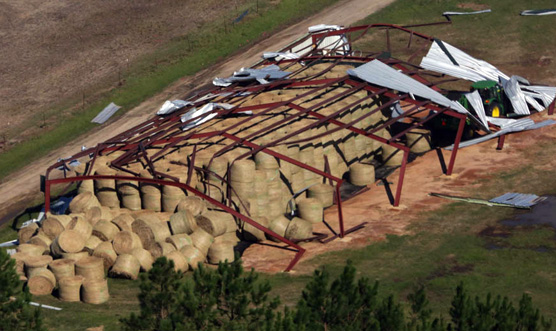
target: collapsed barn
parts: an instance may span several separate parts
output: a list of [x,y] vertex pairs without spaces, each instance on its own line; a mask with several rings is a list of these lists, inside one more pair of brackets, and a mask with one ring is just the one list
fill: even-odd
[[[40,245],[54,256],[75,260],[92,255],[103,259],[103,267],[115,276],[135,278],[140,269],[147,270],[155,257],[166,256],[181,270],[195,268],[198,262],[216,263],[234,259],[234,249],[239,241],[261,242],[267,240],[285,243],[295,254],[286,269],[290,271],[304,254],[303,241],[318,240],[324,244],[365,226],[344,227],[341,203],[399,168],[397,187],[389,193],[394,207],[400,204],[406,167],[411,160],[435,148],[439,157],[438,171],[451,175],[461,140],[494,135],[504,138],[503,126],[519,123],[510,113],[522,116],[548,107],[553,112],[555,89],[533,85],[504,75],[500,83],[509,91],[506,103],[490,109],[480,92],[490,87],[480,83],[473,92],[443,88],[445,83],[468,89],[472,82],[487,80],[480,66],[466,66],[466,54],[432,37],[395,25],[378,24],[348,28],[321,25],[311,28],[308,35],[274,53],[265,53],[262,61],[227,78],[215,78],[212,87],[187,98],[166,103],[152,119],[49,167],[44,178],[45,210],[49,211],[52,185],[77,183],[77,195],[69,205],[70,215],[50,215],[19,242]],[[358,48],[378,44],[372,31],[385,35],[385,50],[370,52]],[[338,219],[333,223],[323,218],[323,209],[337,205]],[[429,54],[423,58],[428,71],[415,62],[429,49]],[[393,51],[396,42],[404,45],[398,58]],[[447,163],[441,148],[449,145],[451,150]],[[460,73],[471,71],[478,77],[461,77]]]

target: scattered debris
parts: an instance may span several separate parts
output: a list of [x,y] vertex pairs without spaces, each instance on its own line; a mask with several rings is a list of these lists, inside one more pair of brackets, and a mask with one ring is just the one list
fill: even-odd
[[[208,103],[199,109],[194,108],[189,111],[181,116],[181,122],[187,124],[180,128],[184,131],[197,126],[210,120],[219,114],[213,110],[222,109],[228,110],[234,107],[234,105],[223,103]],[[209,114],[203,117],[201,117],[206,114]]]
[[541,9],[537,10],[525,10],[520,13],[521,16],[538,16],[551,15],[556,14],[556,9]]
[[156,115],[167,115],[172,113],[187,106],[193,105],[193,103],[189,101],[179,100],[174,100],[172,101],[168,100],[164,102],[164,103],[161,107],[157,112]]
[[276,65],[270,65],[261,69],[243,68],[236,72],[230,77],[226,78],[218,78],[218,77],[213,80],[213,84],[216,86],[227,87],[234,83],[239,82],[244,82],[257,81],[261,84],[266,84],[272,80],[283,79],[291,73],[289,72],[281,71],[280,67]]
[[112,102],[107,106],[93,119],[90,121],[93,123],[103,124],[105,122],[118,111],[121,107]]
[[505,204],[519,208],[529,208],[546,199],[546,197],[540,197],[534,194],[530,194],[514,193],[510,192],[490,200],[488,201],[495,203],[500,203]]
[[52,306],[38,303],[34,302],[30,302],[30,305],[35,306],[41,308],[52,309],[50,310],[60,311],[63,309],[61,308]]
[[484,9],[486,10],[481,10],[469,12],[455,12],[451,11],[445,12],[441,15],[445,16],[462,15],[470,15],[486,13],[490,13],[491,11],[491,9]]
[[480,204],[489,206],[508,207],[516,208],[521,209],[530,209],[530,207],[524,206],[506,204],[506,203],[493,202],[493,201],[469,197],[453,196],[445,194],[437,193],[429,193],[429,196],[437,197],[457,201],[467,202],[469,203]]

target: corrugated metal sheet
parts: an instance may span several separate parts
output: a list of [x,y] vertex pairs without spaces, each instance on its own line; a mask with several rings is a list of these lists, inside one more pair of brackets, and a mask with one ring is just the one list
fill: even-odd
[[227,78],[218,78],[218,77],[213,80],[213,84],[216,86],[226,87],[230,85],[235,82],[251,81],[255,80],[259,81],[264,80],[273,80],[280,79],[284,78],[290,74],[290,72],[286,72],[281,70],[279,66],[273,64],[268,66],[261,69],[242,68],[231,76]]
[[172,113],[187,106],[193,105],[193,103],[189,101],[179,100],[172,100],[174,101],[167,100],[156,113],[158,115],[167,115]]
[[234,105],[223,103],[208,103],[199,109],[193,108],[186,113],[181,116],[181,122],[184,123],[193,118],[195,118],[205,114],[210,113],[206,116],[197,119],[184,125],[181,129],[185,131],[197,126],[208,121],[219,114],[214,110],[221,109],[230,109],[234,107]]
[[488,128],[488,123],[484,107],[482,98],[480,96],[478,91],[474,91],[472,92],[464,94],[466,98],[469,102],[480,120],[483,124],[485,128]]
[[427,86],[400,72],[385,64],[378,60],[373,60],[354,69],[348,69],[348,74],[366,81],[372,84],[412,94],[432,101],[440,105],[451,108],[459,113],[470,114],[459,102],[450,100],[443,95]]
[[468,12],[452,12],[454,11],[445,12],[442,14],[443,16],[462,15],[470,15],[486,13],[490,13],[491,11],[491,9],[485,9],[487,10],[483,10]]
[[91,122],[101,124],[105,122],[117,111],[122,107],[118,106],[112,102],[102,110]]
[[538,196],[534,194],[527,194],[515,193],[511,192],[492,199],[489,202],[500,203],[520,207],[529,208],[546,199],[546,198]]
[[525,16],[536,16],[551,15],[556,14],[556,9],[541,9],[539,10],[525,10],[520,13],[520,15]]

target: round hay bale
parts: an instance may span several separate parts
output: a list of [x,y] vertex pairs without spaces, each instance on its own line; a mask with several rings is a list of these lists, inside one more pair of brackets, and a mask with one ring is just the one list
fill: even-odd
[[45,255],[41,255],[43,256],[30,256],[26,258],[24,262],[26,274],[27,278],[31,278],[34,274],[43,269],[47,269],[48,264],[53,260],[51,256]]
[[120,214],[120,215],[113,219],[111,222],[115,224],[120,230],[121,231],[133,231],[132,229],[132,225],[135,220],[130,214]]
[[39,227],[36,223],[32,223],[28,225],[28,226],[20,228],[18,232],[18,242],[21,243],[26,243],[32,237],[37,233]]
[[103,206],[113,208],[118,208],[120,207],[120,203],[117,192],[114,190],[110,190],[108,191],[97,191],[96,196],[102,207]]
[[430,135],[430,131],[422,129],[417,129],[410,132],[406,133],[407,144],[410,148],[411,152],[416,153],[424,153],[430,151],[431,147],[428,138]]
[[234,244],[234,245],[241,241],[241,240],[238,236],[237,230],[236,232],[228,232],[221,236],[215,238],[215,241],[226,241]]
[[219,158],[213,158],[209,163],[206,169],[212,173],[207,174],[207,178],[206,179],[211,181],[220,182],[220,178],[219,180],[215,175],[215,174],[223,178],[226,174],[228,166],[228,162],[225,158],[221,157]]
[[192,241],[189,235],[184,233],[180,234],[179,234],[171,236],[167,238],[166,237],[166,242],[173,244],[176,248],[176,250],[178,250],[185,246],[190,245],[192,245]]
[[80,301],[80,290],[85,277],[82,276],[68,276],[58,280],[59,286],[58,292],[60,301],[71,302],[76,302]]
[[132,194],[130,193],[121,193],[120,198],[121,196],[121,206],[130,210],[140,210],[142,205],[141,195],[140,194],[138,190],[137,193]]
[[90,236],[85,243],[85,245],[84,249],[91,255],[92,255],[95,249],[103,242],[101,239],[96,236]]
[[89,253],[86,251],[81,251],[83,252],[71,253],[62,253],[61,256],[64,259],[70,259],[74,261],[78,261],[81,260],[81,259],[89,256]]
[[109,298],[108,284],[106,279],[84,279],[82,286],[81,295],[83,302],[91,304],[101,304],[107,302]]
[[[242,239],[246,241],[253,242],[257,242],[265,240],[265,232],[246,222],[242,222],[242,225],[240,231]],[[254,220],[259,224],[265,227],[268,227],[270,222],[269,222],[268,218],[264,217],[260,217]]]
[[193,270],[197,269],[199,264],[204,262],[206,258],[206,254],[204,254],[197,248],[193,246],[186,246],[180,249],[181,254],[182,253],[186,260],[188,264],[190,269]]
[[89,208],[85,213],[85,218],[90,224],[94,226],[98,221],[103,220],[111,220],[113,217],[111,209],[107,207],[103,206],[96,206]]
[[39,245],[45,247],[46,249],[50,249],[50,244],[51,246],[52,241],[48,235],[46,235],[42,229],[39,229],[37,233],[27,241],[30,244]]
[[235,224],[235,222],[232,217],[230,222],[230,214],[224,212],[212,211],[208,211],[203,214],[195,217],[197,222],[198,226],[213,236],[218,236],[223,234],[229,231],[231,222]]
[[[290,220],[284,216],[282,215],[275,218],[271,221],[270,222],[269,229],[279,235],[283,237],[285,236],[286,230],[289,224]],[[268,239],[277,242],[281,242],[278,239],[267,235]]]
[[48,265],[50,269],[55,276],[56,280],[60,281],[63,277],[70,277],[75,275],[75,261],[68,259],[59,259],[51,262]]
[[393,167],[398,166],[402,164],[404,152],[402,150],[398,150],[397,148],[390,145],[384,144],[382,146],[382,161],[385,165]]
[[189,265],[185,257],[181,252],[176,250],[171,252],[164,256],[169,260],[170,260],[174,262],[174,268],[176,271],[180,271],[185,272],[189,269]]
[[139,237],[141,241],[143,248],[148,249],[156,242],[163,241],[171,235],[168,224],[168,222],[145,223],[141,223],[141,220],[137,219],[133,225],[134,231]]
[[70,253],[74,253],[82,251],[85,245],[85,240],[83,236],[78,232],[74,230],[65,230],[54,240],[53,245],[55,244],[61,250],[60,255],[62,251],[63,252]]
[[141,270],[145,271],[149,271],[152,267],[153,262],[154,264],[154,259],[151,253],[148,251],[142,248],[137,248],[133,249],[130,254],[137,258],[141,266]]
[[297,203],[297,207],[299,212],[299,216],[304,219],[312,223],[319,223],[323,221],[323,207],[322,203],[319,199],[313,198],[302,198]]
[[244,183],[250,183],[254,181],[253,173],[254,175],[256,168],[255,162],[251,160],[245,159],[241,159],[243,160],[238,160],[233,163],[231,167],[231,172],[230,177],[231,181],[239,182]]
[[109,221],[103,220],[101,220],[94,225],[93,230],[93,235],[97,236],[99,238],[104,241],[109,241],[113,239],[120,230],[119,229],[115,224]]
[[46,219],[42,223],[42,229],[47,236],[53,241],[61,232],[65,230],[66,226],[70,223],[71,217],[67,215],[48,215]]
[[359,163],[355,163],[350,166],[349,177],[351,183],[357,186],[364,186],[369,185],[374,183],[375,179],[375,171],[374,166],[367,164]]
[[103,260],[104,269],[107,270],[114,264],[117,257],[117,255],[115,251],[111,242],[105,241],[97,245],[97,246],[94,250],[92,256],[99,258]]
[[160,258],[158,257],[164,256],[173,251],[177,249],[175,247],[173,244],[165,242],[156,242],[147,249],[155,259]]
[[171,231],[173,235],[180,234],[184,233],[189,234],[196,230],[198,226],[194,215],[189,209],[185,209],[177,212],[170,217],[169,225]]
[[269,154],[263,152],[259,152],[255,154],[255,162],[256,168],[257,170],[268,169],[278,169],[279,167],[278,163],[275,157]]
[[315,198],[321,201],[324,209],[333,205],[334,197],[334,187],[330,185],[326,184],[318,184],[311,186],[308,190],[308,198]]
[[206,255],[210,246],[214,240],[214,237],[201,228],[199,228],[193,232],[190,236],[191,239],[194,246],[200,250],[204,255]]
[[94,256],[89,256],[81,259],[75,263],[75,274],[82,276],[86,279],[102,279],[105,277],[104,262],[102,258]]
[[83,218],[77,217],[73,217],[73,218],[70,222],[67,227],[68,229],[73,230],[79,233],[85,240],[91,236],[92,235],[93,227],[90,223]]
[[156,192],[152,192],[146,193],[144,192],[141,194],[142,204],[143,209],[145,209],[159,212],[160,210],[161,212],[161,200],[162,196],[160,192],[160,191]]
[[205,202],[202,198],[195,196],[187,196],[180,201],[176,208],[178,212],[181,211],[186,210],[190,211],[193,215],[194,216],[196,216],[203,213],[203,212],[207,211],[207,207]]
[[15,260],[15,265],[17,274],[25,277],[25,261],[30,256],[24,253],[17,252],[17,253],[11,255],[10,257]]
[[21,244],[16,247],[16,251],[31,256],[41,256],[47,251],[44,247],[40,245],[30,244]]
[[130,254],[123,254],[119,255],[111,269],[109,273],[111,277],[118,278],[133,279],[133,280],[137,279],[141,266],[139,260],[134,256]]
[[42,269],[34,275],[32,277],[28,277],[27,286],[31,294],[39,296],[42,295],[47,295],[51,294],[53,290],[56,285],[56,280],[52,272],[46,269]]
[[292,240],[300,240],[308,238],[312,236],[312,223],[303,219],[296,217],[294,217],[290,222],[287,228],[285,235],[286,238]]
[[223,242],[219,243],[215,242],[209,247],[207,259],[210,264],[218,264],[221,262],[229,263],[233,262],[235,258],[234,255],[234,250],[233,245],[227,242]]
[[118,255],[125,254],[130,254],[131,251],[136,248],[142,248],[141,240],[137,234],[130,231],[119,231],[115,236],[112,243],[114,250]]
[[79,193],[79,194],[72,199],[69,206],[69,210],[73,213],[84,213],[88,209],[92,207],[96,206],[100,207],[100,203],[94,194],[90,191]]

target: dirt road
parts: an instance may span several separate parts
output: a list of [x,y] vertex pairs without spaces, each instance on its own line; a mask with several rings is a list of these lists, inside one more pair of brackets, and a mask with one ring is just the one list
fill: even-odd
[[66,157],[74,154],[79,151],[81,146],[93,146],[107,139],[148,119],[165,100],[183,97],[195,87],[209,82],[213,77],[230,75],[234,70],[251,65],[256,62],[264,51],[271,51],[279,49],[306,32],[308,27],[319,23],[346,25],[350,25],[393,2],[395,0],[344,0],[333,6],[254,45],[243,53],[233,56],[219,64],[215,65],[192,76],[182,78],[151,99],[147,100],[118,119],[100,127],[59,149],[52,151],[46,156],[30,164],[24,168],[8,177],[4,183],[0,184],[0,222],[8,220],[25,208],[25,204],[34,199],[40,198],[39,187],[39,175],[44,173],[47,167],[61,157]]

